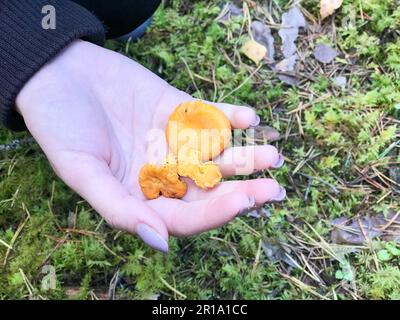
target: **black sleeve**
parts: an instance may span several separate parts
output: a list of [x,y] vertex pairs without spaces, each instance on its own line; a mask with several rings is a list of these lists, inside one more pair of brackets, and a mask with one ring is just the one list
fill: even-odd
[[[50,60],[65,47],[74,40],[79,38],[102,45],[105,37],[105,31],[101,22],[90,12],[83,7],[69,0],[0,0],[0,122],[12,130],[24,130],[25,126],[21,116],[14,109],[15,99],[24,85],[44,64]],[[55,29],[44,29],[41,22],[47,13],[42,13],[43,6],[52,5],[55,10]]]
[[107,38],[115,38],[126,35],[142,24],[144,22],[153,14],[162,1],[159,0],[72,0],[95,14],[101,21],[106,28],[107,34]]

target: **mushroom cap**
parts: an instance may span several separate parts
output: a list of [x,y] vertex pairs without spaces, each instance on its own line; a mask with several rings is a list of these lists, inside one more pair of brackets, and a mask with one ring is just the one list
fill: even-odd
[[153,164],[145,164],[141,169],[139,175],[139,183],[142,191],[146,198],[150,200],[158,198],[161,195],[170,198],[181,198],[185,195],[187,190],[187,186],[185,182],[180,180],[177,170],[177,164],[165,164],[161,166],[157,166]]
[[218,166],[214,162],[210,161],[203,163],[201,160],[201,153],[197,150],[191,149],[184,145],[179,151],[178,156],[178,173],[180,176],[187,177],[193,180],[198,187],[205,189],[212,188],[221,181],[222,175]]
[[203,189],[212,188],[216,186],[222,179],[222,175],[220,170],[218,166],[213,162],[208,162],[204,163],[200,163],[196,164],[190,163],[183,163],[179,164],[178,168],[178,172],[180,176],[187,177],[193,180],[197,186]]
[[202,161],[207,161],[217,156],[226,148],[231,144],[232,135],[230,122],[224,113],[214,106],[210,105],[198,100],[180,104],[173,112],[170,117],[166,129],[166,134],[169,147],[174,154],[178,154],[180,148],[185,145],[200,152]]

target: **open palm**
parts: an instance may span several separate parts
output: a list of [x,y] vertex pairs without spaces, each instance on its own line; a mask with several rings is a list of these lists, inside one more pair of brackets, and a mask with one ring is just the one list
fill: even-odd
[[[119,229],[138,234],[144,241],[156,249],[166,252],[168,248],[168,235],[187,236],[221,226],[231,220],[244,209],[270,201],[284,200],[285,192],[273,179],[261,179],[224,182],[212,190],[201,190],[188,181],[188,194],[181,200],[161,197],[150,201],[145,199],[138,184],[138,173],[142,165],[148,162],[149,150],[158,151],[161,159],[167,149],[165,141],[150,143],[149,132],[162,132],[173,109],[182,102],[192,100],[191,96],[172,87],[157,76],[133,61],[119,54],[80,40],[74,42],[36,74],[25,86],[17,98],[17,109],[23,116],[28,128],[43,150],[56,173],[73,189],[91,204],[94,209],[101,214],[108,223]],[[273,146],[235,147],[227,150],[217,159],[224,177],[235,174],[236,164],[230,160],[235,153],[241,153],[252,147],[255,155],[250,160],[255,170],[281,166],[284,161]],[[244,129],[257,123],[257,117],[253,109],[225,104],[214,104],[228,116],[234,128]]]

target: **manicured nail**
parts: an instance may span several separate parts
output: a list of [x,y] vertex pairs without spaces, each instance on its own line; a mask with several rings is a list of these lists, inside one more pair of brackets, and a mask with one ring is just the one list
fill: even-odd
[[151,247],[162,252],[167,253],[169,248],[168,249],[168,244],[154,229],[143,223],[140,223],[137,227],[137,233],[140,238],[147,244]]
[[280,191],[278,195],[276,197],[271,200],[275,201],[281,201],[285,199],[286,197],[286,190],[282,187],[280,187]]
[[249,197],[249,202],[248,206],[240,211],[239,212],[237,215],[238,216],[242,216],[246,215],[255,209],[256,205],[256,200],[254,196],[250,196],[252,197]]
[[250,126],[254,127],[258,126],[260,123],[260,118],[257,114],[256,117],[256,118],[255,122]]
[[285,161],[284,162],[284,158],[280,153],[279,158],[276,164],[271,167],[277,169],[282,167]]

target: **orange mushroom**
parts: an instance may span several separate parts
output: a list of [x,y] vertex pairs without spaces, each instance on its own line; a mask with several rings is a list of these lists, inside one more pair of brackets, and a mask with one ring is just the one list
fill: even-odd
[[187,190],[187,186],[185,182],[180,180],[177,170],[176,164],[165,164],[161,166],[157,166],[152,164],[145,164],[141,169],[139,175],[139,183],[142,191],[148,200],[155,199],[162,195],[169,198],[181,198],[185,195]]
[[185,194],[187,190],[187,184],[179,178],[181,177],[187,177],[193,180],[197,186],[204,189],[208,188],[212,188],[221,181],[222,177],[219,167],[213,162],[209,160],[219,155],[224,149],[230,145],[232,136],[230,123],[227,117],[220,110],[213,106],[200,101],[192,101],[180,104],[170,116],[166,129],[167,141],[172,152],[167,157],[163,165],[159,166],[152,164],[147,164],[142,167],[139,174],[139,183],[142,191],[147,199],[155,199],[161,195],[171,198],[182,198]]
[[210,160],[218,155],[226,148],[230,145],[232,136],[231,125],[229,120],[222,111],[213,106],[197,100],[180,104],[170,116],[166,129],[166,135],[170,150],[177,155],[181,146],[187,146],[200,152],[201,158],[204,161]]
[[210,161],[203,163],[201,161],[201,155],[199,151],[191,149],[185,146],[179,150],[178,159],[178,173],[180,176],[187,177],[193,180],[197,186],[204,189],[208,188],[212,188],[221,181],[222,175],[218,166],[214,162]]

